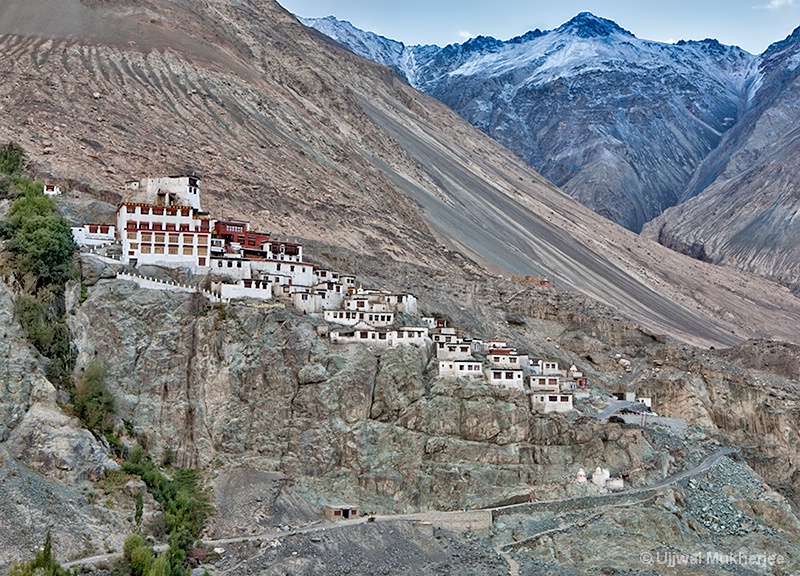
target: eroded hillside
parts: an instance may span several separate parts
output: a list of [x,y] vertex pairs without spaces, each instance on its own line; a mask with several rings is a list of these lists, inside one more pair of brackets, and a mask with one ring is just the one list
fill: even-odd
[[198,171],[206,185],[206,205],[214,214],[235,214],[283,236],[314,238],[358,252],[440,267],[448,260],[441,244],[498,274],[540,274],[613,306],[655,330],[705,344],[732,344],[746,338],[769,335],[793,341],[800,308],[795,298],[755,278],[690,262],[608,223],[567,198],[509,153],[439,104],[408,87],[390,71],[356,57],[301,26],[274,3],[145,4],[83,4],[73,0],[60,4],[56,19],[45,1],[6,3],[0,13],[3,48],[2,138],[21,140],[44,175],[115,197],[124,181],[144,175]]

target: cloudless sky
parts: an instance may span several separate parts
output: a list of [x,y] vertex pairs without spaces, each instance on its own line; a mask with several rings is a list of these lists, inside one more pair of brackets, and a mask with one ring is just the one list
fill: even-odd
[[610,19],[640,38],[665,42],[696,39],[714,38],[725,44],[737,45],[754,54],[762,53],[771,43],[784,39],[800,24],[800,0],[484,0],[277,0],[283,7],[297,15],[307,17],[321,17],[332,15],[341,20],[348,20],[355,26],[407,44],[435,44],[442,46],[480,35],[506,40],[537,28],[544,30],[556,28],[580,12],[585,11]]

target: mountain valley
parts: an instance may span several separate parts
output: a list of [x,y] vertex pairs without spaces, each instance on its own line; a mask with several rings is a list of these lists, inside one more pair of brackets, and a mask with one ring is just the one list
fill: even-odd
[[709,40],[663,44],[639,39],[610,21],[584,12],[553,31],[535,30],[506,42],[483,36],[442,48],[435,46],[407,46],[358,29],[333,17],[302,20],[359,54],[394,69],[415,87],[439,99],[586,206],[633,231],[645,230],[645,235],[673,249],[699,259],[757,273],[796,289],[800,277],[795,266],[798,225],[792,218],[797,211],[798,195],[792,183],[797,175],[793,129],[797,121],[795,94],[797,32],[759,56]]

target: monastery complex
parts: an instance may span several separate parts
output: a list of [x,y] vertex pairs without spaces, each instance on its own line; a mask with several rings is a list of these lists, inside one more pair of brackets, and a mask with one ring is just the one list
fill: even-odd
[[[147,279],[134,273],[140,266],[156,266],[190,271],[193,277],[209,279],[210,291],[201,291],[216,302],[227,302],[237,299],[273,300],[292,306],[302,313],[321,316],[330,326],[328,333],[331,343],[339,345],[364,344],[380,347],[408,345],[435,349],[439,378],[481,378],[491,384],[528,392],[534,410],[546,413],[572,411],[574,396],[587,393],[587,380],[575,366],[562,371],[556,362],[530,358],[502,340],[482,340],[468,337],[461,329],[449,326],[446,320],[421,316],[414,295],[357,287],[355,277],[322,268],[304,260],[303,245],[273,238],[270,233],[251,230],[248,221],[218,220],[202,209],[199,180],[196,176],[151,178],[125,184],[125,200],[117,207],[115,224],[88,224],[72,227],[75,242],[84,250],[108,249],[128,271],[118,274],[118,278],[137,281],[140,286],[156,289],[199,290],[189,286]],[[54,186],[44,186],[47,195],[61,193]]]

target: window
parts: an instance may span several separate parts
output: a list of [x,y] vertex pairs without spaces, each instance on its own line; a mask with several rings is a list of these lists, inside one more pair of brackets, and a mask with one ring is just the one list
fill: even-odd
[[206,266],[206,258],[199,258],[198,261],[198,265],[201,266]]
[[139,245],[137,244],[139,243],[131,243],[130,245],[130,249],[133,250],[138,250]]
[[162,230],[162,224],[160,223],[153,223],[152,225],[152,229],[155,230]]
[[492,375],[493,379],[501,379],[501,373],[499,372],[493,372]]
[[178,253],[178,246],[169,245],[169,254],[173,255],[177,255]]
[[201,235],[197,237],[197,244],[200,245],[207,245],[208,243],[209,237],[206,235]]
[[548,396],[548,401],[551,402],[556,402],[558,399],[558,397],[556,396]]
[[513,372],[506,372],[505,374],[505,378],[506,380],[513,379]]
[[154,248],[154,253],[157,254],[164,254],[164,245],[160,245],[156,244]]
[[167,223],[165,226],[166,230],[175,230],[176,228],[175,224],[173,223]]
[[192,255],[193,253],[193,247],[189,246],[184,246],[183,249],[183,254],[186,255]]
[[158,243],[164,243],[165,241],[165,235],[163,234],[156,234],[155,237],[155,242]]
[[177,244],[179,241],[179,235],[177,234],[169,234],[169,243],[172,244]]
[[143,244],[141,247],[141,252],[144,254],[150,254],[152,250],[152,249],[151,245],[147,244]]
[[127,232],[127,239],[131,240],[135,240],[137,237],[137,233],[132,231],[128,231],[130,232]]
[[223,263],[222,261],[218,261],[218,267],[222,267]]
[[205,256],[207,255],[208,249],[209,248],[203,247],[199,247],[197,251],[198,253],[198,255]]
[[141,238],[143,242],[151,242],[152,240],[152,234],[150,233],[142,233],[142,234]]

